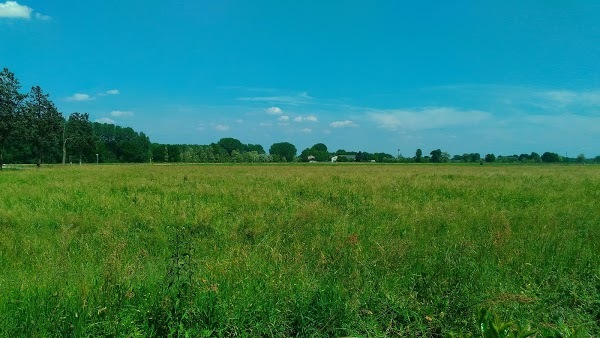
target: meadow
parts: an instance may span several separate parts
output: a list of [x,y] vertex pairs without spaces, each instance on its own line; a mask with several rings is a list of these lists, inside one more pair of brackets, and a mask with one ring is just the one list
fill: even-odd
[[0,336],[62,337],[265,336],[409,336],[480,335],[479,310],[488,308],[505,321],[536,330],[538,336],[600,336],[600,166],[389,165],[369,164],[293,164],[285,165],[119,165],[62,166],[0,171]]

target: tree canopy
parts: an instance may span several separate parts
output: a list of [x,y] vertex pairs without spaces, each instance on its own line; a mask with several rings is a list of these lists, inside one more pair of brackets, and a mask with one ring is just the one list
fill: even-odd
[[292,144],[288,142],[281,142],[279,143],[275,143],[271,146],[269,150],[269,154],[280,157],[283,161],[283,159],[288,162],[292,162],[296,155],[297,151],[296,147]]

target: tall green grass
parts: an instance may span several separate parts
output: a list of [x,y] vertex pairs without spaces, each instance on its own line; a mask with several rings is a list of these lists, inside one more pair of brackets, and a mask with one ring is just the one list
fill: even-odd
[[600,335],[600,166],[515,166],[353,165],[241,165],[147,166],[77,166],[0,172],[0,336],[294,336],[429,336],[480,332],[479,309],[488,309],[523,326],[549,334],[578,332],[583,335]]

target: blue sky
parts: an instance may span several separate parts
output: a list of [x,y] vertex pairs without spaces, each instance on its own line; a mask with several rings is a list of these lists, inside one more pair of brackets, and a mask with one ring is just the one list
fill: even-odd
[[177,0],[173,1],[103,0],[78,1],[0,0],[0,67],[7,67],[18,76],[24,88],[39,84],[65,115],[75,112],[88,112],[94,121],[112,121],[147,133],[153,142],[207,144],[225,137],[235,137],[246,143],[260,143],[267,149],[274,142],[290,141],[301,150],[321,141],[331,149],[378,151],[412,156],[418,147],[426,153],[438,147],[452,154],[471,152],[504,154],[552,151],[573,156],[583,152],[587,157],[600,155],[600,2],[591,0],[471,1],[385,1]]

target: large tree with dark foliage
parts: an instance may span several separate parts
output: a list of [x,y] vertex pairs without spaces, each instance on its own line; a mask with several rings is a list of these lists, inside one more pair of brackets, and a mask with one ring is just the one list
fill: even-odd
[[3,155],[5,143],[17,127],[19,112],[23,100],[25,96],[19,93],[20,85],[18,79],[5,67],[0,74],[0,171],[3,166]]
[[543,162],[550,163],[560,162],[560,156],[556,153],[548,152],[544,152],[541,157],[541,159]]
[[63,118],[61,114],[50,99],[48,94],[44,94],[42,90],[39,86],[34,86],[31,90],[25,102],[23,123],[22,128],[24,137],[29,143],[38,167],[40,166],[44,157],[57,147],[59,136],[62,131]]
[[430,161],[434,163],[440,163],[442,160],[442,151],[439,149],[437,149],[430,152],[431,158],[431,160]]
[[269,154],[280,157],[281,159],[285,159],[288,163],[289,162],[293,161],[296,155],[297,151],[296,147],[292,144],[288,142],[282,142],[280,143],[276,143],[272,144],[269,150]]
[[216,143],[220,146],[225,149],[230,156],[235,149],[239,152],[243,151],[244,147],[242,143],[238,139],[232,138],[222,138]]
[[422,151],[421,149],[417,149],[415,155],[414,160],[417,164],[418,163],[422,162]]

